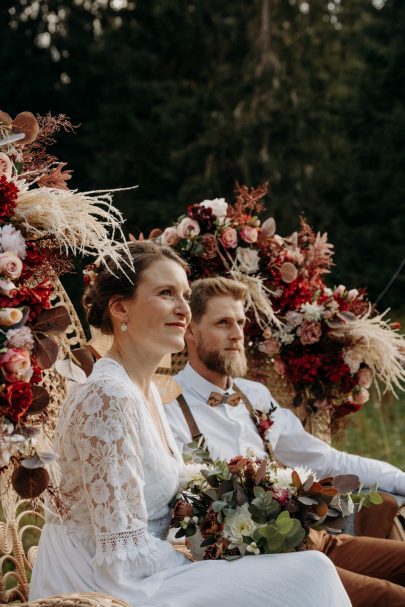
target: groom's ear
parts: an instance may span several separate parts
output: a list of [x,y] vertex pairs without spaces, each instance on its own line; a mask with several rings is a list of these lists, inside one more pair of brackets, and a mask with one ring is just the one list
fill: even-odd
[[195,343],[196,337],[196,323],[192,320],[191,320],[186,330],[185,337],[185,339],[187,343],[192,342],[190,343]]

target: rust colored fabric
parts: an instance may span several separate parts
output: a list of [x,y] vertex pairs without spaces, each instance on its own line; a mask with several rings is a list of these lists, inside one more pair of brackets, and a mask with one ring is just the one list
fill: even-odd
[[334,536],[323,531],[319,532],[311,531],[310,536],[315,548],[325,553],[333,562],[337,568],[340,577],[351,600],[354,607],[405,607],[405,542],[367,537],[358,537],[345,534]]
[[357,536],[365,536],[379,538],[387,538],[391,531],[394,521],[399,509],[398,505],[395,499],[392,495],[385,493],[380,493],[383,499],[383,503],[379,505],[368,508],[363,508],[356,514],[355,521],[355,531]]

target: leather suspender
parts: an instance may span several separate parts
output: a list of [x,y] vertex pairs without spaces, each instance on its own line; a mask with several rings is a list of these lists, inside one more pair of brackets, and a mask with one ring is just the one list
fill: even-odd
[[[177,402],[178,402],[183,414],[192,436],[193,441],[199,442],[202,438],[204,443],[206,443],[205,438],[199,428],[187,402],[181,393],[177,398]],[[251,418],[257,428],[257,420],[255,411],[247,396],[242,392],[238,386],[234,382],[233,386],[240,395],[245,406],[249,413]],[[276,461],[273,450],[269,441],[262,439],[265,450],[272,461]]]
[[201,439],[205,440],[203,436],[198,427],[194,417],[192,414],[188,404],[181,393],[177,398],[177,402],[178,402],[186,421],[192,436],[193,441],[198,443]]

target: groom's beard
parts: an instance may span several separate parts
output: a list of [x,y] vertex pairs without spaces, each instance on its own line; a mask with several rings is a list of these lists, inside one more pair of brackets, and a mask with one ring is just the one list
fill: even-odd
[[235,377],[245,377],[247,373],[247,361],[245,351],[243,350],[235,356],[227,356],[218,351],[209,350],[204,343],[200,342],[197,347],[197,353],[200,359],[209,370],[214,372],[234,378]]

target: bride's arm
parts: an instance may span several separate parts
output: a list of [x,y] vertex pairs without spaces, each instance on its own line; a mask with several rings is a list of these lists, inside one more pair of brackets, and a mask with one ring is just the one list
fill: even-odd
[[133,394],[125,385],[115,383],[91,384],[80,404],[81,412],[81,423],[75,430],[75,441],[81,462],[84,490],[92,522],[96,544],[95,566],[101,568],[100,575],[108,575],[121,584],[141,579],[165,568],[173,557],[173,550],[169,544],[154,537],[147,530],[147,514],[143,491],[144,481],[140,435],[142,431],[142,416],[139,412],[139,404]]

